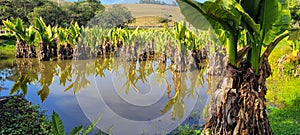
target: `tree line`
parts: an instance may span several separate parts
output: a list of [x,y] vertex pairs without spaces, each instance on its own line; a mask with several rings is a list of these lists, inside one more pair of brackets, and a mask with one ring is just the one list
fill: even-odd
[[[86,25],[88,21],[96,15],[96,13],[105,9],[99,0],[87,0],[75,2],[64,2],[62,1],[59,3],[53,1],[45,0],[0,0],[0,20],[8,20],[15,21],[16,18],[21,18],[26,26],[30,24],[30,23],[34,22],[36,17],[42,17],[47,25],[51,25],[52,26],[57,25],[63,27],[68,27],[72,22],[76,22],[80,25]],[[4,25],[1,21],[0,25]]]

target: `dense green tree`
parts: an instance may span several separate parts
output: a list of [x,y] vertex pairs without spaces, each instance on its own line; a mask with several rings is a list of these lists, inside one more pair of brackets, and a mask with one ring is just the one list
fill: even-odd
[[290,5],[289,3],[290,7],[291,14],[292,20],[292,24],[295,25],[295,24],[300,25],[300,1],[296,0],[290,0]]
[[86,25],[89,20],[95,16],[96,12],[100,11],[104,9],[104,7],[105,6],[101,5],[101,2],[96,0],[90,0],[86,1],[76,2],[69,5],[65,6],[66,9],[65,9],[68,14],[69,18],[68,22],[78,22],[79,25]]
[[[300,26],[300,1],[298,0],[289,0],[289,6],[291,14],[291,18],[292,18],[291,24],[293,28],[296,28]],[[300,50],[300,40],[294,40],[292,44],[291,42],[291,45],[290,45],[293,51],[292,50],[292,54],[297,54]]]
[[[13,10],[7,0],[2,0],[4,1],[0,1],[0,15],[1,13],[0,19],[3,20],[10,19],[10,17],[14,16],[12,15],[13,11]],[[0,23],[2,26],[2,20]]]
[[33,12],[29,13],[28,17],[30,22],[32,23],[34,22],[36,17],[42,17],[47,25],[51,25],[52,26],[57,25],[61,26],[66,27],[68,22],[67,17],[68,19],[67,13],[59,7],[58,6],[57,4],[49,1],[50,2],[48,2],[41,6],[37,7],[34,8]]
[[[28,14],[33,11],[34,7],[36,7],[40,6],[44,4],[45,0],[1,0],[0,3],[0,19],[3,20],[17,18],[21,18],[23,21],[25,25],[29,25]],[[2,22],[0,22],[1,23],[0,25],[2,25]]]
[[122,27],[124,27],[133,20],[133,18],[130,12],[126,7],[122,7],[121,5],[113,5],[113,6],[104,11],[98,12],[94,18],[88,23],[88,26],[92,27],[93,26],[98,26],[104,28]]
[[[59,24],[57,25],[66,27],[71,22],[78,22],[79,25],[85,25],[89,20],[95,16],[96,12],[104,9],[104,7],[99,0],[87,0],[75,2],[65,2],[62,0],[59,1],[60,3],[57,3],[58,1],[54,0],[0,0],[0,20],[7,20],[8,19],[12,21],[16,18],[21,18],[26,26],[31,22],[33,22],[35,17],[40,17],[44,18],[46,24],[54,25]],[[0,25],[3,25],[1,21]]]

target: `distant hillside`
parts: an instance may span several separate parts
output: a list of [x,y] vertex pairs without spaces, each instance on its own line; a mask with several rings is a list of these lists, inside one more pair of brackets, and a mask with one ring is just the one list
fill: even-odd
[[[154,26],[163,25],[159,23],[159,22],[161,18],[166,18],[166,17],[171,15],[173,17],[169,18],[173,21],[179,21],[184,19],[184,18],[180,11],[179,7],[173,6],[160,5],[152,4],[120,4],[123,6],[127,8],[136,19],[136,22],[130,25],[137,26],[146,26],[144,25],[150,26],[148,25]],[[105,5],[105,7],[109,7],[112,5]],[[173,22],[169,23],[172,24],[172,23]]]
[[[124,3],[129,4],[136,4],[140,2],[140,0],[101,0],[101,3],[104,4],[126,4]],[[162,1],[166,3],[171,4],[177,0],[159,0]],[[68,1],[75,2],[79,0],[63,0],[66,1]]]
[[127,7],[130,12],[131,10],[132,15],[136,17],[151,16],[160,16],[162,17],[168,15],[172,15],[174,20],[181,20],[183,19],[183,15],[182,17],[179,7],[173,6],[158,5],[152,4],[123,4],[121,5]]

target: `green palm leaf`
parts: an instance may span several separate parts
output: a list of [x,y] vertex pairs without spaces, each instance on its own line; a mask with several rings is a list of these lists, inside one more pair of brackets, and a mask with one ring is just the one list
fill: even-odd
[[82,126],[77,126],[76,128],[75,126],[69,134],[70,135],[80,135],[80,134],[84,129],[84,127]]
[[86,135],[92,131],[92,130],[100,120],[101,120],[102,116],[99,116],[92,124],[88,126],[86,130],[84,131],[83,135]]
[[52,126],[53,134],[58,135],[65,135],[64,126],[61,119],[57,113],[53,111],[52,118]]
[[11,21],[7,20],[2,20],[3,23],[6,28],[7,29],[11,31],[16,32],[15,23],[14,25]]

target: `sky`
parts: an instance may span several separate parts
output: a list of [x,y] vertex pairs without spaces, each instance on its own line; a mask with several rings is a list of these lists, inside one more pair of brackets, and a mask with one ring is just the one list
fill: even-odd
[[[137,3],[141,0],[100,0],[102,4],[112,4],[127,3]],[[171,3],[176,0],[162,0],[166,3]],[[77,0],[65,0],[68,1],[79,1]],[[202,2],[205,0],[195,0],[198,1]]]

